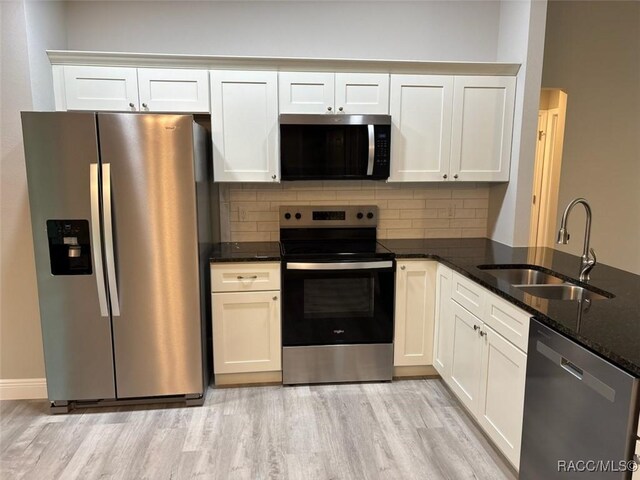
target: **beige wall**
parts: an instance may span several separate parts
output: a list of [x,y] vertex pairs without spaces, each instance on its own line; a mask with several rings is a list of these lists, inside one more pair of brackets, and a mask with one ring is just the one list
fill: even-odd
[[[593,218],[591,244],[596,251],[600,262],[640,274],[640,1],[607,1],[575,2],[553,1],[549,3],[543,74],[543,87],[563,89],[568,95],[564,147],[558,207],[558,223],[565,206],[571,199],[580,196],[587,198],[593,208]],[[577,254],[582,251],[584,224],[584,211],[578,206],[572,214],[569,223],[572,243],[557,248]]]
[[489,187],[481,184],[392,184],[380,182],[335,181],[331,182],[299,182],[276,184],[227,184],[221,189],[222,209],[222,238],[231,241],[275,241],[279,240],[278,225],[278,210],[281,205],[377,205],[380,213],[378,236],[384,238],[485,237],[487,232],[487,215]]
[[24,3],[20,2],[0,2],[1,21],[0,124],[0,350],[0,379],[23,378],[44,378],[44,372],[35,271],[24,158],[19,111],[32,109],[32,103]]

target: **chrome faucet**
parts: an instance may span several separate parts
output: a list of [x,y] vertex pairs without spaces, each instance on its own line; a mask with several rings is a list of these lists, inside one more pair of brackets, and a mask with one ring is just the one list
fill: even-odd
[[586,222],[584,243],[583,252],[581,259],[581,266],[579,280],[586,283],[590,278],[589,273],[596,264],[597,261],[595,251],[589,247],[590,239],[591,221],[592,215],[591,208],[585,198],[576,198],[569,203],[563,214],[557,240],[557,244],[568,244],[570,236],[566,228],[569,214],[575,205],[582,204],[586,211]]

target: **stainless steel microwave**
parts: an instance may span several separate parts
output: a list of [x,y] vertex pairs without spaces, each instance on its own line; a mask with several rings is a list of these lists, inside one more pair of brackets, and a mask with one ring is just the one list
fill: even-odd
[[279,118],[280,130],[280,162],[282,180],[337,180],[341,179],[358,180],[380,180],[387,179],[390,173],[391,119],[390,115],[302,114],[281,114]]

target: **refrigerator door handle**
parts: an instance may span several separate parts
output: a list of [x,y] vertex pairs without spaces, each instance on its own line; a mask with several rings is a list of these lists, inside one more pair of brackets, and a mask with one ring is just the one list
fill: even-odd
[[115,255],[113,235],[112,210],[111,193],[111,186],[110,163],[102,163],[102,186],[104,218],[105,252],[107,272],[108,277],[112,316],[120,316],[120,311],[115,262]]
[[91,210],[91,223],[92,251],[94,262],[95,273],[100,312],[102,317],[108,317],[109,313],[108,308],[102,256],[102,247],[100,227],[99,202],[99,187],[98,164],[93,162],[90,166],[90,188]]

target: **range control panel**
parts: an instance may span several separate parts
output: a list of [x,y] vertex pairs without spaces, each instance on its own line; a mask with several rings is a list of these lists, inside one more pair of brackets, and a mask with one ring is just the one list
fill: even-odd
[[376,227],[378,223],[378,207],[374,205],[365,206],[280,206],[279,212],[280,216],[279,220],[280,228],[321,228],[330,227],[334,228],[339,227],[351,228],[358,227]]

